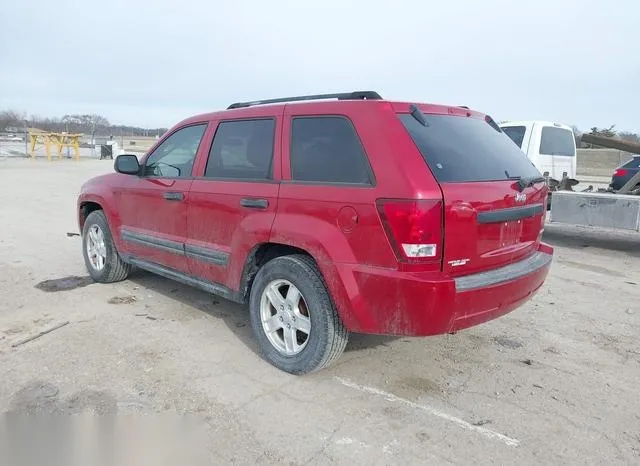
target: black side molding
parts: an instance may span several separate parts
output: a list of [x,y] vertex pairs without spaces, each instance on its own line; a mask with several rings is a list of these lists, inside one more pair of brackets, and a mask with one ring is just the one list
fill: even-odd
[[497,223],[518,220],[534,216],[544,212],[544,208],[543,204],[535,204],[526,206],[479,212],[477,215],[477,223],[482,224]]
[[156,274],[208,292],[238,303],[245,303],[241,294],[222,285],[216,283],[210,282],[188,275],[176,270],[154,263],[132,257],[126,257],[127,262],[142,269]]
[[229,256],[227,253],[213,249],[196,246],[187,244],[185,246],[185,250],[187,257],[198,260],[215,264],[215,265],[226,266],[228,262]]
[[183,244],[181,243],[156,237],[149,235],[134,232],[125,229],[121,229],[121,236],[124,241],[138,244],[143,246],[155,248],[179,255],[184,255],[185,253]]

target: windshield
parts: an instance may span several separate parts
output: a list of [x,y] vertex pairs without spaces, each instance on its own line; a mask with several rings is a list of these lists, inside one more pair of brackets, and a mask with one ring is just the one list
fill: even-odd
[[575,156],[575,139],[572,131],[557,127],[547,126],[542,129],[541,137],[540,150],[540,155],[550,155]]
[[400,114],[399,117],[434,175],[439,182],[471,182],[504,180],[517,177],[528,178],[540,177],[540,173],[519,148],[497,126],[493,126],[483,119],[457,116],[424,114],[426,127],[410,114]]

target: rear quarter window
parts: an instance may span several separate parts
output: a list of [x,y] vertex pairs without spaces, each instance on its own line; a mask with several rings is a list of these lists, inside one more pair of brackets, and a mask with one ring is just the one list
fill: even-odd
[[291,176],[293,181],[323,183],[371,184],[373,179],[367,157],[353,124],[347,118],[339,116],[324,116],[320,117],[294,117],[292,121],[290,157],[291,163]]
[[410,114],[400,114],[399,117],[434,175],[439,182],[473,182],[507,180],[511,177],[530,177],[540,176],[539,172],[526,156],[500,128],[493,126],[483,119],[459,116],[424,114],[426,127]]
[[542,129],[541,135],[540,154],[543,155],[575,156],[575,140],[573,132],[563,128],[547,126]]

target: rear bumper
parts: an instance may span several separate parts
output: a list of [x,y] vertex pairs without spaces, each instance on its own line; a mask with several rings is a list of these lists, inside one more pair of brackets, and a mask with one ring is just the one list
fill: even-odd
[[501,316],[515,309],[531,298],[544,282],[548,273],[554,249],[542,243],[538,251],[522,261],[489,271],[456,278],[439,279],[435,274],[406,273],[345,264],[337,265],[343,283],[352,285],[346,287],[351,310],[341,309],[341,313],[350,313],[342,318],[349,329],[354,332],[397,335],[422,336],[448,333],[473,326]]

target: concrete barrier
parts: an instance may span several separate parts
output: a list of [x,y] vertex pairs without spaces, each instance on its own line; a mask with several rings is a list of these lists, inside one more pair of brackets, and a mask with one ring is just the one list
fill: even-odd
[[577,149],[577,175],[598,176],[611,176],[614,169],[632,158],[631,154],[623,151],[612,149]]

